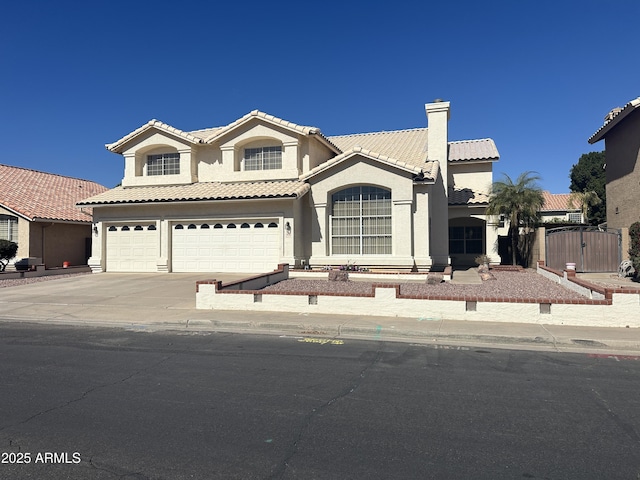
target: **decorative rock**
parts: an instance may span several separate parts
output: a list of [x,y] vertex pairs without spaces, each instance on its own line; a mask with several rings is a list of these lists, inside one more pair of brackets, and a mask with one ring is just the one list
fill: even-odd
[[347,271],[335,270],[330,270],[328,276],[328,280],[331,281],[348,281],[349,279],[349,275]]
[[427,278],[426,283],[429,285],[435,285],[443,282],[444,281],[443,276],[442,274],[432,273],[431,273],[427,275]]
[[483,281],[490,280],[496,280],[496,278],[493,274],[488,271],[480,273],[479,274],[480,276]]

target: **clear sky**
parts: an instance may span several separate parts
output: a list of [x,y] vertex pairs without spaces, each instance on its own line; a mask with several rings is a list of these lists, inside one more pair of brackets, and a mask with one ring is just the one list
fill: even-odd
[[295,123],[319,127],[326,136],[427,126],[424,105],[438,97],[451,102],[450,140],[493,137],[502,157],[494,167],[494,180],[505,173],[514,178],[523,171],[538,171],[542,186],[554,193],[569,192],[569,170],[583,153],[604,150],[604,142],[591,146],[586,141],[602,124],[605,113],[640,96],[639,35],[640,2],[636,0],[530,1],[333,1],[314,2],[288,1],[111,1],[25,0],[5,2],[0,10],[0,137],[3,153],[0,163],[88,179],[113,188],[123,176],[123,159],[104,147],[154,118],[186,131],[228,124],[255,108]]

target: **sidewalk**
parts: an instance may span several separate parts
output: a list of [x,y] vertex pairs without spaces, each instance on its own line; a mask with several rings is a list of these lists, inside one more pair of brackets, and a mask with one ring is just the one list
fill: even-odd
[[[325,315],[270,312],[219,311],[195,309],[195,281],[212,278],[210,274],[103,274],[80,276],[0,289],[0,322],[33,322],[51,325],[76,325],[96,327],[115,327],[138,331],[173,330],[196,333],[218,331],[328,338],[341,340],[356,339],[409,342],[439,346],[479,346],[503,348],[543,350],[553,352],[581,352],[623,355],[640,355],[640,328],[612,328],[576,327],[482,321],[455,321],[439,318],[366,317],[351,315]],[[228,275],[223,281],[231,280],[234,276]]]

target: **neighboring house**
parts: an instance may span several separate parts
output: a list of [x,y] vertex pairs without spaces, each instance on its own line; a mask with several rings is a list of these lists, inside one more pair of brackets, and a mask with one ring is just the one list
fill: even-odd
[[606,189],[607,227],[615,229],[628,228],[635,222],[640,221],[640,96],[620,108],[614,108],[605,118],[605,123],[588,140],[591,145],[603,139],[605,143],[606,173]]
[[540,210],[540,223],[554,222],[575,223],[584,223],[580,205],[575,201],[571,202],[571,194],[553,194],[547,191],[543,191],[544,204]]
[[484,214],[492,178],[492,163],[500,157],[492,139],[448,142],[449,102],[438,101],[426,105],[428,128],[327,137],[317,128],[295,124],[255,110],[226,126],[187,132],[153,120],[108,146],[108,150],[124,156],[125,171],[121,186],[78,203],[82,207],[93,207],[98,234],[89,263],[93,271],[256,272],[273,270],[279,262],[297,267],[353,264],[374,268],[397,268],[423,271],[455,262],[472,264],[475,256],[485,252],[497,260],[497,235]]
[[0,165],[0,238],[16,242],[19,248],[15,260],[30,257],[39,258],[46,267],[60,267],[66,261],[73,265],[86,264],[90,251],[90,243],[92,235],[92,210],[88,208],[77,208],[76,203],[85,198],[105,192],[107,188],[94,182],[12,166]]

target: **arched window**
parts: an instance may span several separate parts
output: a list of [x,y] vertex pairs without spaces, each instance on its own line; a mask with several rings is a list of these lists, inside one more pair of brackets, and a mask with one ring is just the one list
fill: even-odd
[[261,223],[256,223],[254,226],[254,228],[264,228],[264,225]]
[[268,224],[268,228],[276,228],[279,226],[274,222],[272,222]]
[[216,229],[222,229],[223,227],[223,225],[219,223],[216,223],[213,228]]
[[154,225],[149,225],[147,229],[147,230],[151,231],[155,231],[156,230],[156,226]]
[[108,229],[108,231],[117,231],[117,227],[116,227],[112,225],[112,227],[111,225]]
[[196,225],[194,224],[189,224],[188,229],[197,229]]
[[124,225],[121,229],[121,231],[130,231],[130,227],[125,225],[125,227]]
[[370,186],[361,186],[344,189],[332,195],[331,236],[331,254],[342,255],[379,255],[392,253],[392,216],[391,191],[382,188]]
[[144,228],[140,225],[138,225],[134,227],[134,231],[142,231],[143,229]]
[[208,229],[211,227],[207,224],[202,224],[200,228],[203,229]]
[[179,224],[174,227],[177,231],[178,230],[184,229],[183,225]]
[[247,223],[242,223],[241,228],[250,228],[250,225]]
[[233,223],[231,223],[227,225],[227,228],[231,229],[235,229],[236,227],[237,226]]

